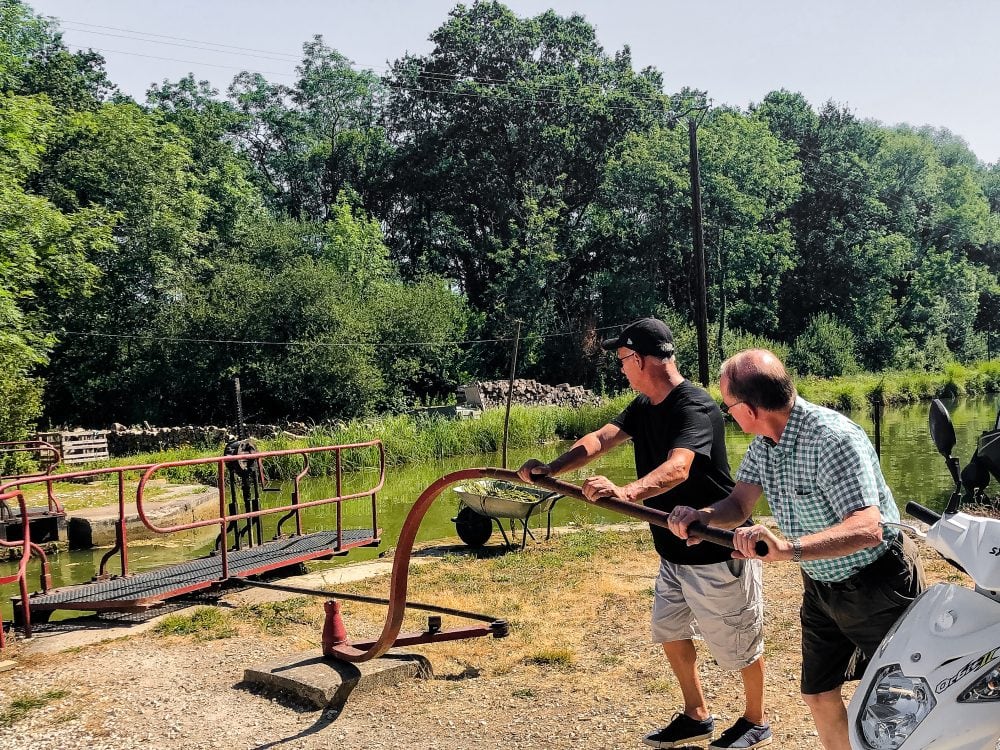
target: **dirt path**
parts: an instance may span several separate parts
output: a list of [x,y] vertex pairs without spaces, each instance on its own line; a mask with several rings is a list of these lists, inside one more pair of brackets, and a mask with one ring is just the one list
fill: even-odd
[[[517,553],[480,559],[450,551],[432,564],[412,568],[410,599],[497,613],[511,621],[511,637],[436,644],[419,649],[432,660],[435,678],[350,698],[341,711],[320,711],[241,686],[243,668],[299,651],[318,649],[321,602],[311,599],[271,604],[237,593],[216,616],[215,624],[191,635],[159,635],[151,628],[108,642],[57,653],[33,654],[11,649],[18,666],[0,676],[0,746],[7,750],[47,750],[155,748],[409,748],[477,750],[487,747],[528,748],[640,748],[642,734],[667,721],[678,706],[679,694],[657,645],[648,643],[648,613],[656,558],[645,529],[599,532],[587,529]],[[801,587],[795,565],[766,565],[768,700],[776,748],[820,748],[798,693],[798,603]],[[738,681],[704,657],[700,671],[715,714],[725,727],[741,713]],[[347,626],[356,639],[373,635],[381,628],[384,609],[355,605],[347,608]],[[389,581],[382,575],[342,587],[383,596]],[[933,580],[949,575],[943,564],[926,554]]]

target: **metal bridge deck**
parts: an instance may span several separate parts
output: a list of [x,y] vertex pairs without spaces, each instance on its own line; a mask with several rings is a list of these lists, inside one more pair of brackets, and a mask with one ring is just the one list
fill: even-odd
[[[222,560],[219,554],[124,577],[111,578],[93,583],[70,586],[30,596],[31,613],[59,610],[114,611],[135,611],[155,606],[170,598],[222,584]],[[343,545],[337,550],[337,532],[325,531],[272,541],[257,546],[228,553],[229,578],[240,578],[259,574],[309,560],[330,556],[354,547],[377,544],[375,533],[369,529],[343,530]],[[14,597],[15,612],[20,609],[20,597]]]

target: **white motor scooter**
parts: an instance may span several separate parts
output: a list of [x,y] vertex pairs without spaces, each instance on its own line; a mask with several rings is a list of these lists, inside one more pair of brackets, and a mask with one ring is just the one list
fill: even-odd
[[931,526],[924,535],[912,527],[903,527],[921,537],[942,556],[973,579],[976,590],[953,584],[935,584],[922,593],[908,608],[882,642],[871,661],[848,707],[852,749],[858,750],[1000,750],[1000,520],[958,512],[965,487],[965,500],[982,499],[991,474],[1000,482],[1000,414],[995,429],[982,435],[973,460],[960,477],[958,459],[950,456],[956,437],[948,412],[937,399],[931,406],[930,429],[937,449],[945,458],[957,486],[942,516],[916,503],[908,503],[906,512]]

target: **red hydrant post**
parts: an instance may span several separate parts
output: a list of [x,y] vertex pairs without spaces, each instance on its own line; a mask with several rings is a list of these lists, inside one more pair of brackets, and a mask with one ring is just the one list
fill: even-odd
[[334,656],[334,647],[345,644],[349,644],[346,628],[342,619],[340,602],[335,600],[329,600],[324,603],[325,619],[322,634],[322,650],[324,656]]

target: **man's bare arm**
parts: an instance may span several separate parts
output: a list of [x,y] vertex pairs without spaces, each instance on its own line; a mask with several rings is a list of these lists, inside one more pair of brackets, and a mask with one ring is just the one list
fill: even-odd
[[[698,510],[685,506],[678,506],[670,513],[669,530],[681,539],[688,539],[688,527],[695,521],[707,525],[730,529],[740,526],[751,514],[754,506],[762,493],[761,486],[738,482],[731,493],[725,498],[705,508]],[[688,544],[693,544],[696,540],[691,539]]]
[[646,499],[663,493],[687,480],[696,454],[688,448],[675,448],[670,451],[666,460],[652,471],[623,487],[624,498],[630,502],[640,502]]
[[762,487],[744,482],[737,482],[731,493],[725,498],[701,510],[704,515],[704,524],[729,529],[737,528],[752,515],[753,509],[763,492]]
[[579,439],[565,452],[547,464],[531,458],[524,463],[518,471],[519,476],[523,481],[530,482],[532,476],[555,476],[584,466],[602,454],[629,440],[630,436],[616,425],[609,423]]
[[802,551],[802,559],[824,559],[842,557],[879,544],[882,539],[881,512],[879,506],[867,506],[852,513],[839,523],[825,530],[801,537]]

